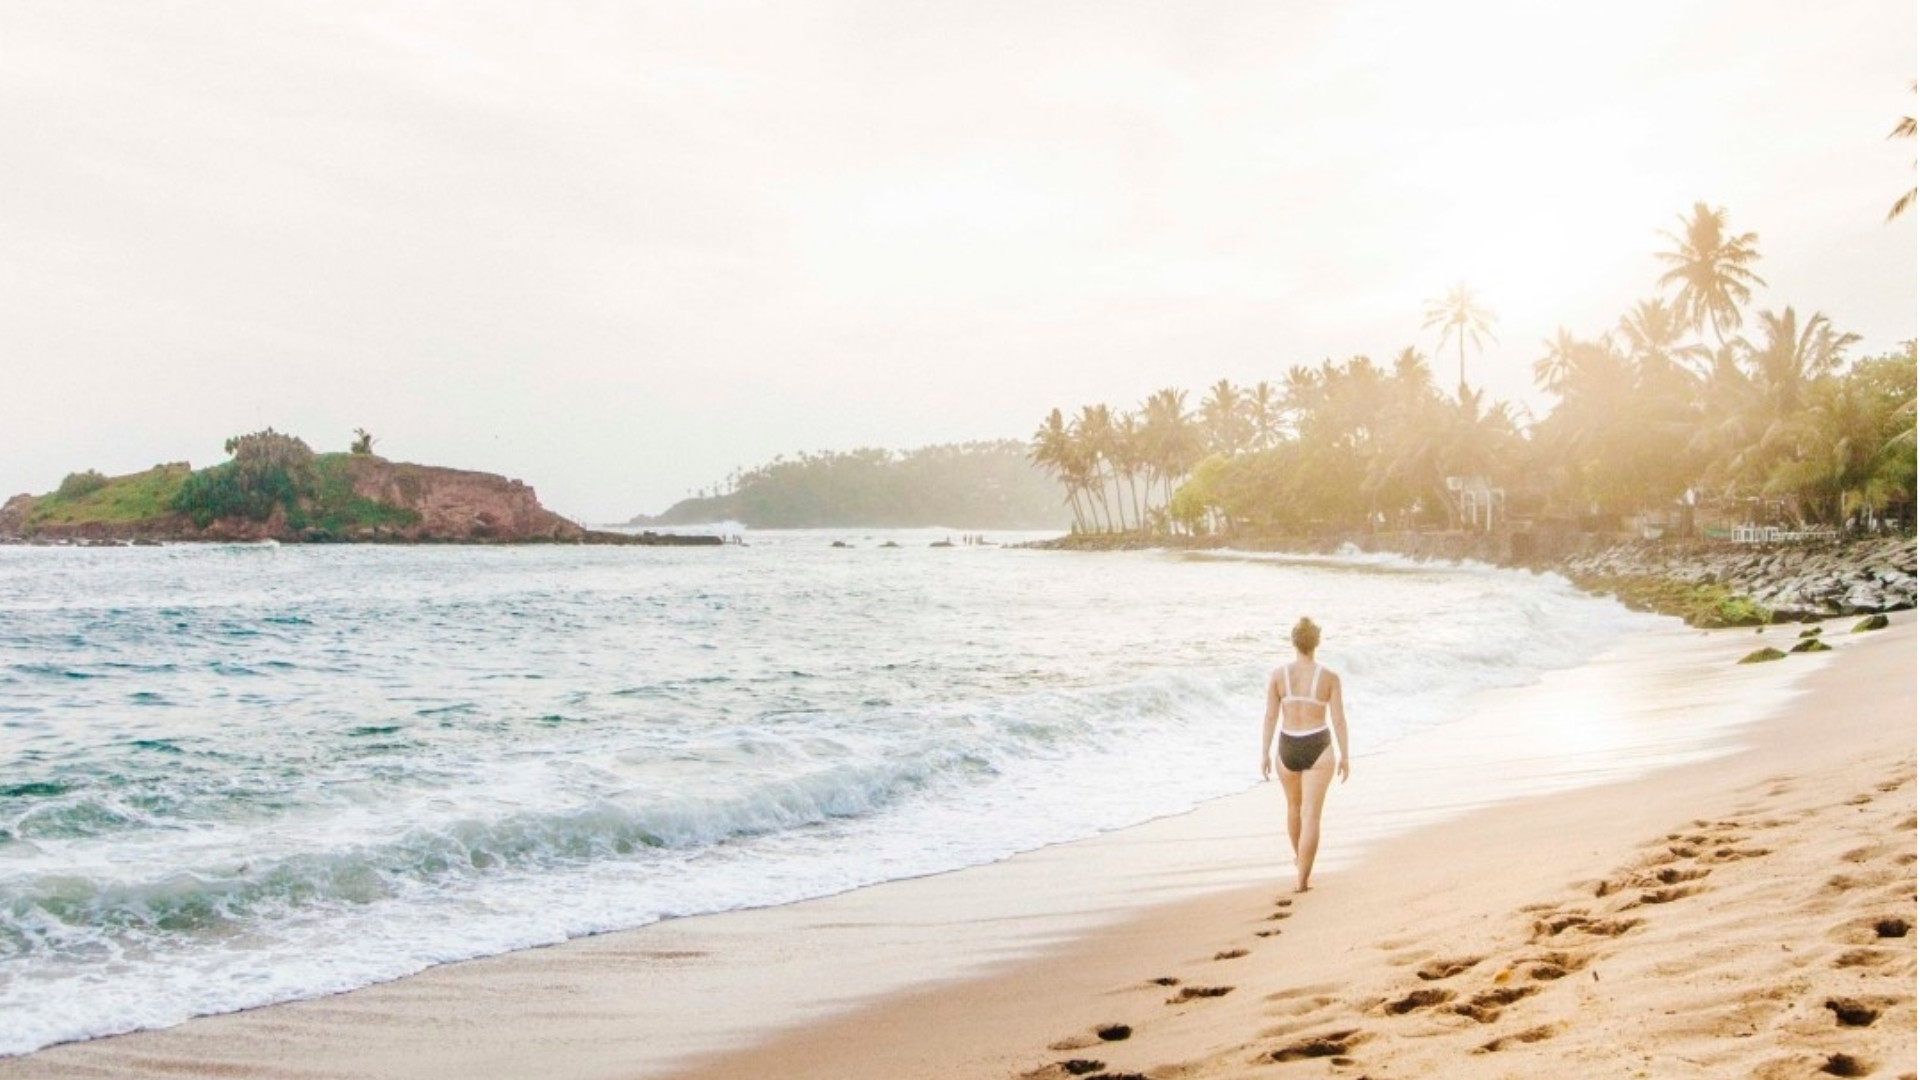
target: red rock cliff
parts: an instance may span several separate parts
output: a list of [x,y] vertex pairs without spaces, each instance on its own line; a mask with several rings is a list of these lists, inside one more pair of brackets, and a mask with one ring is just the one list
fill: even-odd
[[354,492],[361,497],[413,511],[420,516],[415,525],[392,528],[390,535],[399,540],[503,541],[511,542],[579,540],[586,532],[582,527],[540,506],[534,489],[522,482],[483,472],[392,462],[369,456],[358,456],[349,461]]

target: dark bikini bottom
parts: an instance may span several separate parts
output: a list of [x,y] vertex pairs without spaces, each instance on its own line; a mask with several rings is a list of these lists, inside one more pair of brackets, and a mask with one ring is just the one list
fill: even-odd
[[1282,767],[1289,772],[1302,772],[1312,767],[1320,758],[1331,743],[1330,731],[1324,728],[1318,731],[1303,735],[1294,735],[1283,730],[1280,733],[1279,751]]

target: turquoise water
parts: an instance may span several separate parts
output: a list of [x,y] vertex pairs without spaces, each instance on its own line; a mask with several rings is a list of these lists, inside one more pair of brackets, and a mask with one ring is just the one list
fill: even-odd
[[1177,812],[1255,783],[1262,681],[1299,613],[1326,626],[1322,660],[1354,675],[1349,708],[1366,722],[1362,755],[1448,715],[1467,694],[1580,663],[1644,620],[1550,578],[1477,566],[1417,566],[1392,560],[1129,553],[1095,556],[989,547],[930,548],[938,531],[752,534],[747,547],[688,549],[192,546],[127,549],[0,548],[0,1053],[360,986],[441,963],[679,916],[788,901],[972,864]]

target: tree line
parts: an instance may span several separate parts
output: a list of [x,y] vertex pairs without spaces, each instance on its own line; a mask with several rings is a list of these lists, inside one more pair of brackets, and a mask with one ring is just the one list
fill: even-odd
[[1244,386],[1220,379],[1193,403],[1184,389],[1160,389],[1130,412],[1102,404],[1049,412],[1028,441],[1028,457],[1061,484],[1077,532],[1177,533],[1455,528],[1484,523],[1494,502],[1502,514],[1616,529],[1626,517],[1678,515],[1700,504],[1716,506],[1730,519],[1826,526],[1892,517],[1911,527],[1915,485],[1915,348],[1911,340],[1889,355],[1853,358],[1858,336],[1838,330],[1824,313],[1751,309],[1759,258],[1757,234],[1730,230],[1725,211],[1701,203],[1665,236],[1656,293],[1596,332],[1578,335],[1564,328],[1542,344],[1532,375],[1553,406],[1538,419],[1507,402],[1488,402],[1467,384],[1467,356],[1492,338],[1496,319],[1463,282],[1427,306],[1425,323],[1458,363],[1458,386],[1441,392],[1427,357],[1410,345],[1384,365],[1366,356],[1293,367],[1277,379]]
[[657,517],[638,516],[631,525],[677,525],[736,521],[753,528],[793,528],[847,526],[896,527],[940,526],[974,528],[1058,528],[1065,524],[1056,487],[1026,460],[1024,444],[1012,439],[931,446],[905,452],[871,448],[777,456],[772,462],[750,469],[737,469],[723,481],[681,500]]

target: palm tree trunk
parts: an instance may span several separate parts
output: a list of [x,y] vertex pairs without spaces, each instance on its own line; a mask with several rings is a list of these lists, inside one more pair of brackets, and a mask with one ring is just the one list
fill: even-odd
[[1078,491],[1075,485],[1068,483],[1067,488],[1068,501],[1071,507],[1075,523],[1075,532],[1080,533],[1086,532],[1086,523],[1085,518],[1078,495]]

